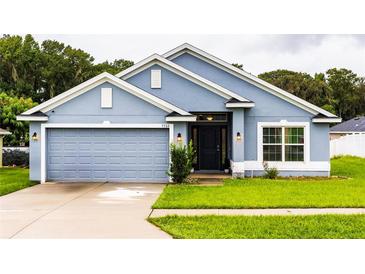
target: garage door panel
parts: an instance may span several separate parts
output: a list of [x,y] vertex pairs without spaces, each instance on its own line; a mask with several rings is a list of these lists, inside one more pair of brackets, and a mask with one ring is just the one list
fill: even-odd
[[118,181],[138,182],[157,181],[155,182],[167,181],[166,171],[168,168],[168,129],[59,129],[53,128],[47,131],[47,180],[72,181]]

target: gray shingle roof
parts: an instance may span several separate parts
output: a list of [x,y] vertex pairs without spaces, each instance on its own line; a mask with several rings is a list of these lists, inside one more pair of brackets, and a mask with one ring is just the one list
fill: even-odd
[[352,119],[337,125],[330,128],[330,131],[333,132],[365,132],[365,116],[361,116],[363,117],[356,117]]

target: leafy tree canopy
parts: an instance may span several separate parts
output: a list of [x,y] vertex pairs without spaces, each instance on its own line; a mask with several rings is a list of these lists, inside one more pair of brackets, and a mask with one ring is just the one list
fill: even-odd
[[8,95],[2,91],[0,94],[0,124],[2,129],[3,128],[8,130],[13,134],[4,136],[4,141],[5,145],[10,146],[16,146],[21,144],[26,145],[29,141],[28,122],[18,121],[16,120],[16,116],[29,109],[37,105],[37,103],[34,103],[31,98],[20,98],[13,96]]
[[41,45],[29,34],[24,37],[16,35],[12,36],[8,35],[4,35],[0,40],[0,90],[16,96],[30,97],[37,102],[42,102],[51,98],[79,84],[92,77],[105,71],[115,74],[133,65],[132,61],[121,59],[110,62],[106,61],[99,64],[94,64],[95,58],[88,53],[80,49],[73,48],[60,42],[52,40],[45,40]]
[[272,84],[297,96],[329,111],[341,117],[345,120],[350,119],[357,115],[361,115],[365,114],[365,107],[364,78],[360,78],[350,70],[344,69],[338,69],[334,68],[329,70],[325,73],[318,73],[314,75],[314,77],[307,73],[297,72],[286,70],[277,70],[260,74],[258,77]]

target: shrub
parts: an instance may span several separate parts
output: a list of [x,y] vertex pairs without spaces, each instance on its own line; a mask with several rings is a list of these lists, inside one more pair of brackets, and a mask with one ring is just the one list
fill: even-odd
[[21,166],[29,166],[29,152],[19,150],[19,149],[12,150],[8,149],[4,149],[6,150],[3,150],[3,165],[6,166],[14,166],[12,165]]
[[264,172],[265,172],[264,177],[270,179],[275,179],[277,178],[279,173],[277,169],[278,168],[272,167],[274,168],[270,168],[267,162],[263,162]]
[[193,167],[193,161],[195,157],[195,150],[191,141],[190,141],[188,145],[175,144],[171,144],[170,151],[171,149],[171,161],[170,168],[167,174],[172,177],[173,182],[181,184],[185,182],[191,171]]

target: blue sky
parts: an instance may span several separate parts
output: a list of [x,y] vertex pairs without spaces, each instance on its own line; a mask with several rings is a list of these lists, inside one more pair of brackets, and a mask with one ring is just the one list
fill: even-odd
[[158,34],[134,35],[124,34],[118,35],[114,34],[108,35],[51,35],[46,35],[34,35],[39,42],[48,39],[55,39],[85,50],[92,54],[98,62],[123,58],[138,61],[153,53],[163,53],[185,42],[190,43],[208,52],[229,62],[242,63],[245,70],[256,75],[262,72],[273,70],[280,68],[311,73],[324,72],[331,67],[344,67],[352,70],[360,75],[365,76],[365,35],[271,35],[231,35],[227,34],[221,35],[170,35]]

